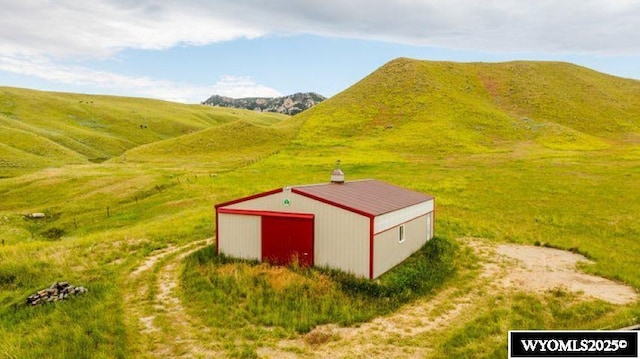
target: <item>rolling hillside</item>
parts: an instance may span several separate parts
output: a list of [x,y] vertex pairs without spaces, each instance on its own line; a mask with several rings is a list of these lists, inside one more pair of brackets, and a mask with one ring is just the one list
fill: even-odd
[[241,119],[263,124],[278,122],[287,117],[275,114],[259,114],[249,111],[225,109],[198,105],[185,105],[156,100],[45,92],[12,88],[0,88],[0,173],[0,177],[9,177],[48,167],[104,161],[123,154],[127,150],[142,145],[188,134]]
[[442,62],[419,61],[401,58],[388,63],[350,88],[308,111],[298,116],[306,121],[297,143],[313,146],[345,146],[358,150],[379,150],[396,153],[415,154],[485,153],[505,150],[522,141],[532,141],[550,149],[567,150],[596,150],[608,147],[611,141],[622,140],[626,135],[640,132],[640,81],[617,78],[567,63],[535,62],[519,62],[492,64],[475,63],[461,64]]
[[[640,323],[640,303],[613,304],[559,287],[543,292],[507,290],[482,269],[485,264],[504,270],[499,263],[483,263],[468,243],[500,244],[513,243],[561,248],[590,258],[577,269],[640,289],[640,202],[640,81],[618,78],[570,64],[546,62],[476,63],[429,62],[400,58],[385,65],[341,93],[294,117],[140,99],[51,93],[0,87],[0,297],[0,356],[25,358],[194,356],[229,357],[280,357],[365,356],[406,356],[504,358],[508,329],[612,329]],[[284,186],[325,182],[338,158],[348,180],[375,178],[434,195],[437,209],[435,231],[449,270],[421,294],[404,287],[412,300],[375,296],[377,283],[353,283],[356,295],[321,272],[271,269],[249,263],[238,264],[219,257],[203,239],[215,237],[214,204]],[[31,294],[63,279],[90,289],[86,296],[48,306],[29,308],[23,302]],[[387,319],[396,309],[404,319],[387,326],[372,318]],[[35,211],[45,213],[47,218],[35,221],[24,216]],[[415,316],[434,326],[416,331]],[[347,334],[352,324],[361,329],[357,338]],[[298,329],[288,321],[307,320]],[[384,330],[403,324],[393,333]]]
[[218,171],[223,170],[229,170],[249,164],[279,151],[288,144],[293,136],[292,125],[296,121],[290,120],[283,121],[276,126],[261,126],[242,120],[210,128],[191,134],[182,136],[137,147],[127,152],[124,156],[128,162],[145,163],[153,163],[157,166],[188,164],[193,167],[200,162],[204,167]]

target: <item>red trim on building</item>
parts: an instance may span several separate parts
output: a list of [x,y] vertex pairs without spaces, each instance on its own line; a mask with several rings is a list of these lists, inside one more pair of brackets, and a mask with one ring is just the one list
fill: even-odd
[[223,208],[218,208],[217,211],[218,213],[227,214],[249,215],[256,216],[281,217],[293,218],[308,219],[314,219],[316,215],[312,214],[304,213],[282,212],[271,211],[257,210],[235,209]]
[[215,205],[215,209],[222,207],[242,202],[267,196],[278,193],[283,192],[283,188],[279,188],[273,190],[241,198],[222,203]]
[[216,255],[219,255],[219,219],[218,208],[214,206],[215,211],[216,215],[216,219],[215,240],[215,247]]
[[375,217],[371,217],[370,220],[370,236],[369,241],[370,245],[369,252],[369,279],[373,279],[374,269],[374,221]]
[[301,195],[318,201],[333,206],[358,214],[365,216],[369,218],[373,218],[376,216],[372,214],[355,208],[353,208],[336,202],[330,201],[321,197],[306,193],[295,188],[292,188],[291,192]]

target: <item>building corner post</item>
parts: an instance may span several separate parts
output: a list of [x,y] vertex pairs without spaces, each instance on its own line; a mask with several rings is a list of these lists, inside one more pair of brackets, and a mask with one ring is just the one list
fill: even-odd
[[369,279],[372,280],[374,275],[374,223],[375,217],[370,217],[369,241]]
[[219,255],[219,218],[218,207],[216,206],[214,206],[215,212],[215,226],[216,224],[215,233],[215,250],[216,256]]

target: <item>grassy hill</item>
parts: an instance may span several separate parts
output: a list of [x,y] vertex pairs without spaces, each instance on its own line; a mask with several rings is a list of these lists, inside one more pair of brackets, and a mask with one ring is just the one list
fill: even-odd
[[142,163],[153,163],[160,166],[165,165],[175,166],[186,163],[193,165],[200,163],[206,167],[217,172],[242,167],[277,152],[282,148],[287,145],[293,136],[292,126],[295,122],[291,120],[282,121],[278,127],[264,126],[258,125],[242,120],[214,127],[191,134],[145,145],[130,150],[124,155],[127,161]]
[[0,144],[0,177],[9,177],[48,167],[104,161],[123,154],[127,150],[146,144],[177,137],[241,119],[263,123],[277,122],[287,117],[270,114],[265,115],[243,110],[232,110],[195,105],[184,105],[157,100],[45,92],[4,87],[0,89],[0,135],[3,140]]
[[[336,160],[341,158],[347,179],[377,178],[435,195],[437,208],[436,233],[446,243],[458,243],[454,264],[458,274],[449,276],[422,299],[449,289],[451,301],[463,298],[479,275],[477,260],[457,239],[477,236],[490,241],[548,245],[585,254],[595,262],[581,269],[622,282],[639,290],[640,240],[640,82],[606,75],[571,64],[546,62],[518,62],[494,64],[415,61],[403,58],[391,61],[350,88],[293,118],[236,110],[174,104],[151,100],[50,93],[4,88],[0,100],[0,172],[0,231],[5,244],[0,250],[0,356],[34,358],[60,353],[59,357],[150,357],[156,342],[173,342],[171,314],[158,308],[156,282],[172,256],[161,257],[140,280],[130,281],[131,273],[155,254],[215,235],[213,204],[286,185],[326,182]],[[385,301],[349,294],[315,271],[294,284],[296,294],[279,301],[285,281],[301,275],[296,272],[265,273],[261,267],[212,263],[208,249],[187,260],[179,293],[204,346],[211,345],[230,357],[258,357],[258,348],[274,348],[287,338],[294,356],[313,357],[314,346],[295,347],[307,338],[284,319],[295,320],[308,310],[313,321],[300,325],[307,329],[321,323],[356,323],[393,310]],[[578,298],[559,289],[551,293],[485,293],[460,320],[406,341],[371,339],[403,350],[416,346],[430,349],[433,357],[504,357],[507,329],[617,328],[640,321],[640,304],[618,305]],[[90,295],[72,302],[30,309],[22,305],[25,297],[59,279],[88,286]],[[148,334],[126,304],[145,287],[141,300],[149,305],[133,313],[154,320],[159,329]],[[318,298],[300,311],[286,311],[298,304],[293,297]],[[217,282],[214,273],[229,275],[248,287],[233,289],[233,281]],[[43,211],[48,217],[40,222],[23,218],[23,214]],[[264,307],[252,308],[247,301],[258,293],[266,293],[255,302]],[[52,323],[46,329],[34,331],[41,323]]]
[[628,134],[640,132],[640,82],[609,76],[570,64],[538,62],[519,62],[495,64],[459,64],[443,62],[425,62],[397,58],[340,94],[299,116],[307,121],[297,142],[303,145],[345,146],[359,151],[378,150],[395,153],[430,155],[436,153],[483,153],[501,151],[524,141],[531,141],[552,149],[581,150],[602,149],[608,147],[610,142]]

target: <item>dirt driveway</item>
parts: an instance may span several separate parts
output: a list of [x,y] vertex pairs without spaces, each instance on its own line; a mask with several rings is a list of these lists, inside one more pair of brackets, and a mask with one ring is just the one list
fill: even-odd
[[[580,272],[576,266],[589,260],[578,254],[550,248],[510,244],[496,244],[480,238],[460,238],[458,243],[472,248],[479,259],[479,276],[463,288],[453,285],[430,297],[425,297],[403,307],[392,314],[374,319],[357,327],[343,327],[333,324],[320,326],[305,335],[260,348],[257,353],[260,358],[398,358],[428,357],[431,349],[424,345],[412,344],[412,339],[440,331],[470,315],[487,294],[520,291],[539,293],[557,289],[579,293],[586,298],[597,298],[615,304],[631,303],[638,300],[638,295],[633,288],[610,280]],[[181,263],[186,256],[209,244],[211,240],[160,250],[147,257],[128,277],[130,291],[125,297],[130,325],[139,329],[142,351],[154,357],[214,358],[226,355],[220,346],[196,318],[190,317],[182,305],[179,293]]]
[[[586,299],[597,298],[615,304],[626,304],[638,301],[638,295],[633,288],[610,280],[581,272],[577,267],[579,263],[590,262],[585,257],[571,252],[543,247],[509,244],[496,244],[484,239],[474,238],[459,238],[459,243],[471,247],[480,260],[480,276],[467,288],[450,287],[429,298],[421,299],[402,308],[391,315],[380,317],[356,327],[341,327],[334,324],[319,326],[302,338],[282,341],[275,347],[260,348],[258,352],[260,358],[378,358],[400,358],[429,357],[430,349],[422,345],[410,345],[413,338],[444,329],[468,315],[472,315],[475,306],[489,293],[524,291],[539,293],[557,289],[579,293]],[[298,353],[291,348],[297,348]]]

